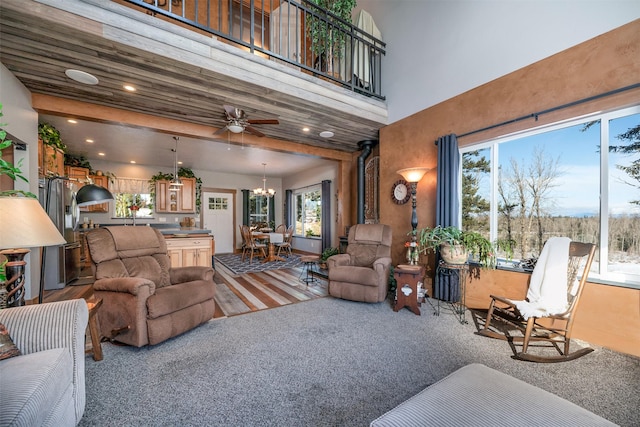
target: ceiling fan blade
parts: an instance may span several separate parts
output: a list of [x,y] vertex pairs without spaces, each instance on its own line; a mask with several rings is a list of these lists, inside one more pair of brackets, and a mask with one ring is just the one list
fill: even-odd
[[227,132],[227,126],[224,126],[220,128],[212,135],[218,135],[224,133],[226,130]]
[[254,119],[256,120],[251,119],[246,121],[251,124],[279,124],[279,121],[275,119]]
[[249,132],[255,135],[260,137],[264,137],[266,135],[249,125],[248,125],[244,127],[245,131]]

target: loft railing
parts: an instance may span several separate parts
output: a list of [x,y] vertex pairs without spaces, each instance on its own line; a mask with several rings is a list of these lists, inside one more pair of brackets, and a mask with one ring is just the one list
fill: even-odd
[[286,0],[125,0],[144,9],[153,16],[160,15],[179,22],[197,31],[211,34],[250,52],[290,64],[315,76],[319,76],[357,92],[383,99],[381,83],[382,58],[385,54],[385,44],[378,38],[306,0],[299,2]]

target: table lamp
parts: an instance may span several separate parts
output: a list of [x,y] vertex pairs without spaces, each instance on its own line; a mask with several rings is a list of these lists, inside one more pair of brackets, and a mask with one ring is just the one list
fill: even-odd
[[64,238],[53,223],[36,198],[17,196],[0,197],[0,253],[8,259],[5,267],[6,282],[0,284],[0,308],[21,306],[25,304],[24,272],[26,263],[23,258],[30,251],[26,248],[60,245],[66,243]]

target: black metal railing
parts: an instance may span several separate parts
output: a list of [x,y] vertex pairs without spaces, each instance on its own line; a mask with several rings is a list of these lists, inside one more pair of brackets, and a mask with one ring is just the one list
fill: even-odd
[[144,8],[148,14],[161,15],[184,24],[194,30],[211,34],[250,52],[284,62],[300,68],[313,75],[323,77],[356,92],[383,99],[381,83],[382,58],[385,54],[385,44],[377,37],[306,0],[299,2],[288,0],[127,0],[128,2]]

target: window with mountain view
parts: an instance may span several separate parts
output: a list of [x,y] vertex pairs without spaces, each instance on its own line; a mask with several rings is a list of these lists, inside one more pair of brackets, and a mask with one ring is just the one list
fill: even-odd
[[611,113],[602,114],[517,134],[463,149],[462,222],[464,229],[480,231],[493,240],[512,241],[514,250],[512,262],[504,261],[506,265],[538,256],[546,240],[552,236],[567,236],[574,240],[596,243],[598,250],[590,277],[612,282],[640,284],[640,106]]

